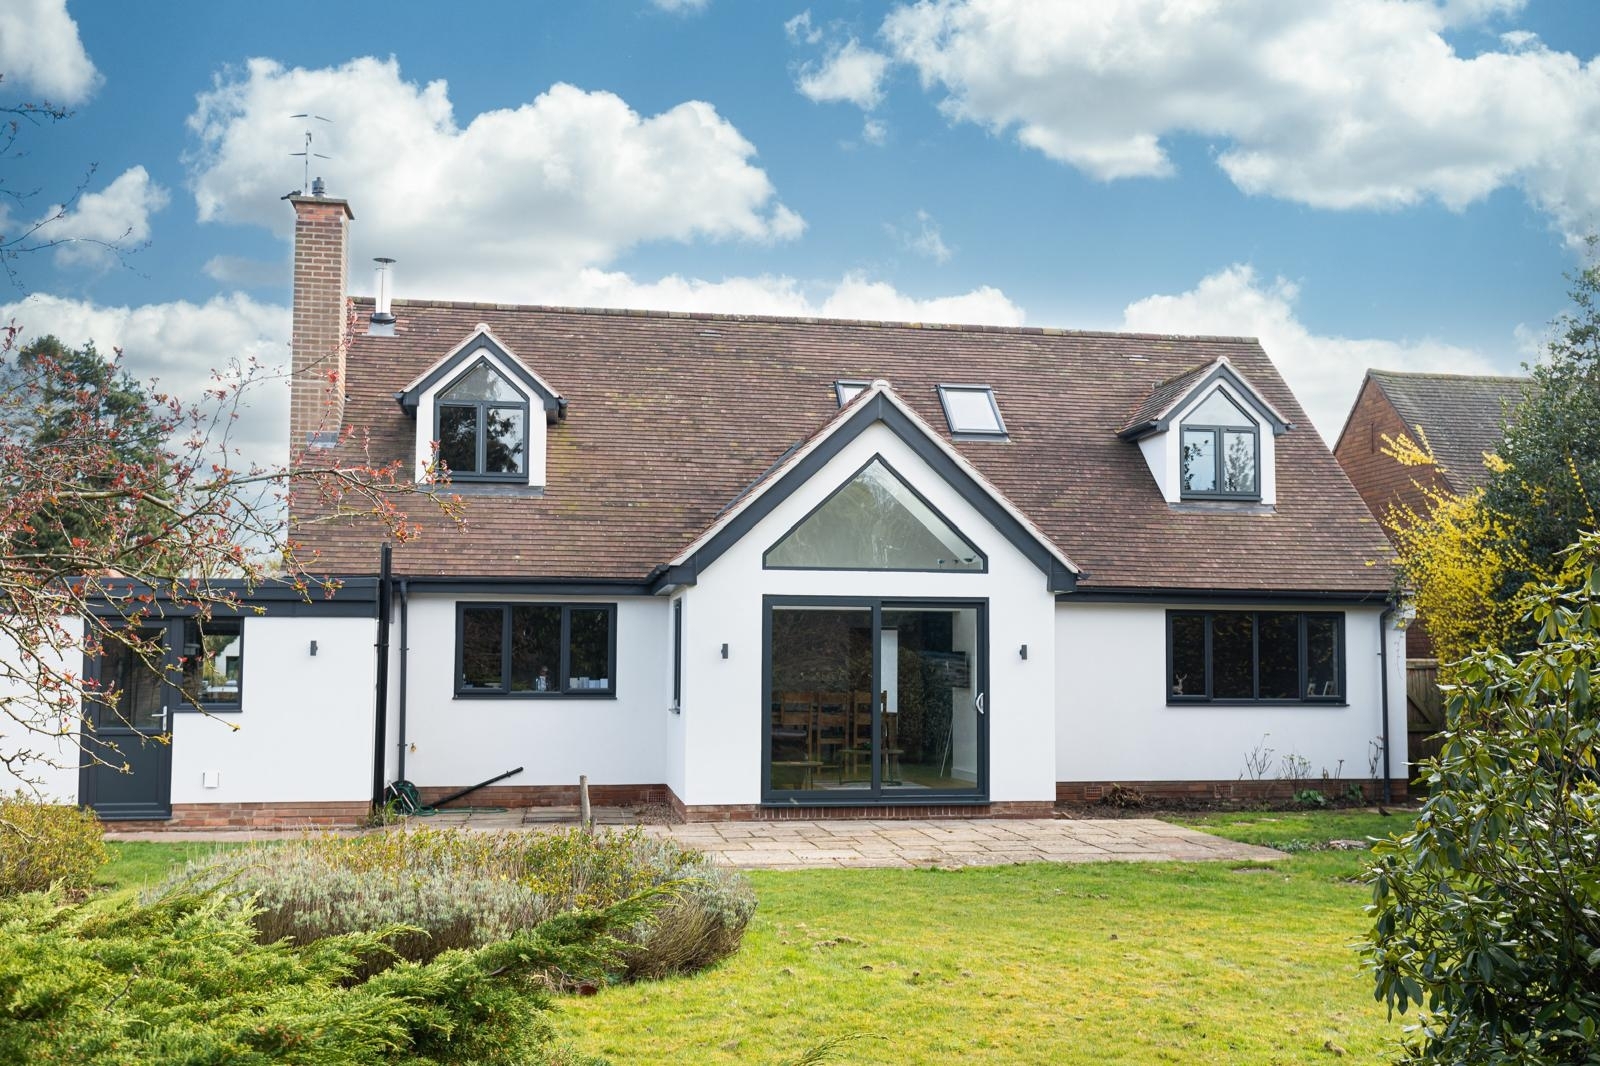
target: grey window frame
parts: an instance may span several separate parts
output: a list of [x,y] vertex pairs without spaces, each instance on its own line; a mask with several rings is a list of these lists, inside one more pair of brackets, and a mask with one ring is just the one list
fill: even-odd
[[681,596],[673,601],[672,621],[673,625],[672,660],[673,665],[672,684],[672,709],[681,709],[682,669],[682,628],[683,600]]
[[[1165,619],[1166,665],[1162,683],[1168,706],[1299,706],[1303,705],[1348,706],[1346,663],[1346,613],[1341,611],[1268,610],[1213,610],[1173,609],[1167,611]],[[1339,692],[1335,695],[1298,696],[1292,699],[1234,698],[1213,698],[1211,694],[1214,669],[1212,641],[1213,619],[1220,615],[1248,615],[1252,617],[1252,691],[1260,693],[1260,616],[1264,614],[1295,614],[1297,618],[1298,640],[1298,670],[1297,693],[1305,693],[1309,668],[1308,621],[1313,618],[1332,618],[1336,620],[1336,670]],[[1205,684],[1203,693],[1177,695],[1172,692],[1174,668],[1174,620],[1186,617],[1204,618],[1203,655],[1205,666]]]
[[[1178,473],[1181,499],[1251,501],[1259,501],[1261,497],[1261,477],[1262,465],[1260,424],[1244,411],[1239,402],[1220,389],[1213,388],[1195,406],[1202,404],[1214,394],[1219,394],[1240,413],[1243,425],[1218,425],[1180,420],[1177,427],[1179,456]],[[1249,432],[1253,441],[1253,492],[1231,492],[1222,490],[1224,463],[1223,433],[1238,433]],[[1213,485],[1219,487],[1209,492],[1193,491],[1183,488],[1185,460],[1184,453],[1184,435],[1188,432],[1210,432],[1212,436]]]
[[[455,620],[454,695],[459,699],[562,699],[585,698],[615,699],[617,694],[617,603],[528,601],[457,601]],[[557,608],[561,610],[558,657],[559,675],[563,684],[559,689],[515,691],[510,688],[512,649],[511,628],[512,608]],[[603,610],[608,614],[607,688],[570,688],[571,614],[572,610]],[[499,688],[463,687],[465,641],[464,618],[466,610],[489,610],[498,608],[501,612],[501,684]]]
[[[507,375],[486,358],[479,358],[450,378],[435,394],[433,405],[433,441],[441,441],[440,427],[442,412],[446,407],[476,410],[475,449],[475,462],[473,471],[449,470],[451,480],[465,482],[526,484],[529,474],[527,453],[532,433],[529,397]],[[520,471],[508,473],[484,473],[487,441],[485,423],[488,408],[507,408],[520,406],[524,439],[524,450]],[[444,399],[444,393],[482,365],[504,381],[520,398],[520,404],[493,400],[453,401]]]
[[[1004,441],[1009,439],[1009,432],[999,407],[994,388],[988,385],[976,384],[942,383],[936,386],[944,415],[954,441]],[[993,412],[998,429],[993,431],[962,430],[957,428],[947,398],[949,391],[964,392],[981,392],[986,396]]]
[[[173,620],[181,633],[179,652],[187,651],[189,633],[191,628],[203,635],[204,626],[213,623],[237,624],[239,647],[239,676],[235,698],[229,700],[213,701],[195,698],[192,704],[188,698],[181,698],[172,702],[172,710],[177,713],[238,713],[242,711],[242,701],[245,679],[245,617],[204,619],[195,616]],[[183,693],[183,678],[181,664],[173,684],[179,693]],[[204,656],[204,646],[202,638],[200,655]],[[179,660],[186,659],[187,655],[179,654]]]
[[[837,379],[833,384],[838,405],[841,409],[863,391],[869,389],[872,383],[866,380],[850,379]],[[846,388],[858,390],[854,396],[846,398],[845,393]]]

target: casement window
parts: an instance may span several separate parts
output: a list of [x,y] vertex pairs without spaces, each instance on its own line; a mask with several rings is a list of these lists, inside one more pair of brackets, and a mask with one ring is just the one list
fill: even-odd
[[1167,612],[1168,703],[1220,702],[1231,703],[1256,702],[1344,702],[1344,617],[1343,613],[1279,611],[1171,611]]
[[615,696],[616,608],[615,604],[498,604],[464,603],[457,605],[456,694],[460,696],[564,697]]
[[1184,499],[1260,499],[1259,450],[1259,426],[1219,388],[1215,390],[1183,419],[1181,431],[1181,494]]
[[179,650],[178,673],[179,686],[185,698],[179,704],[179,709],[199,708],[206,711],[238,711],[242,705],[244,636],[242,619],[210,619],[188,618],[177,624],[182,633],[182,644]]
[[528,469],[528,398],[485,362],[481,362],[440,393],[435,406],[435,438],[439,443],[439,458],[455,480],[525,482]]

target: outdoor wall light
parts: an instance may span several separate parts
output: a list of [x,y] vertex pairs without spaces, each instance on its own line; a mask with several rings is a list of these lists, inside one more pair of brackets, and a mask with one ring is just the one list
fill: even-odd
[[315,640],[311,640],[309,644],[309,653],[312,658],[318,655],[318,642]]
[[1021,660],[1028,660],[1028,645],[1024,643],[1020,646],[1019,653]]
[[729,658],[729,644],[725,643],[721,644],[720,653],[721,658],[725,660]]

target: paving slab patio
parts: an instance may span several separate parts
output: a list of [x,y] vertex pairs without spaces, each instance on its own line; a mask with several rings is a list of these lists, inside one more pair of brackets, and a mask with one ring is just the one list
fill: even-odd
[[[1278,850],[1230,841],[1191,828],[1151,819],[970,819],[935,821],[894,821],[872,820],[728,822],[644,825],[644,831],[708,853],[719,861],[742,869],[889,868],[989,866],[1027,862],[1165,861],[1269,861],[1284,857]],[[576,809],[545,809],[443,813],[416,823],[484,831],[514,829],[537,830],[577,823]],[[107,832],[106,839],[176,842],[190,840],[259,840],[297,836],[300,830],[213,830],[207,831]],[[602,824],[619,825],[638,821],[624,809],[595,809],[595,819]]]

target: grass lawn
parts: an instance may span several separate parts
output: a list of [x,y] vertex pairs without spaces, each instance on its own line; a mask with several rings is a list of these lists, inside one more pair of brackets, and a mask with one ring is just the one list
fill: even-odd
[[111,861],[101,869],[95,883],[114,889],[149,887],[160,881],[175,867],[180,867],[189,860],[201,858],[218,850],[236,846],[226,843],[191,841],[171,842],[108,842],[106,846],[111,855]]
[[[1364,930],[1360,852],[1304,852],[1263,869],[1228,863],[1037,865],[956,871],[834,870],[753,873],[761,908],[740,953],[718,969],[696,977],[617,988],[563,1003],[557,1026],[577,1047],[617,1063],[782,1063],[828,1038],[857,1035],[836,1061],[855,1063],[1136,1063],[1169,1062],[1294,1063],[1332,1060],[1339,1050],[1370,1061],[1397,1036],[1349,946]],[[1406,821],[1369,814],[1260,814],[1200,816],[1184,821],[1225,836],[1256,843],[1361,838],[1401,829]]]
[[[1339,1050],[1369,1062],[1387,1050],[1400,1028],[1371,997],[1370,983],[1349,946],[1364,930],[1361,852],[1300,850],[1271,865],[1233,863],[1036,865],[954,871],[844,870],[752,873],[761,907],[738,956],[701,976],[603,990],[593,997],[563,999],[555,1026],[579,1049],[626,1064],[672,1062],[778,1065],[831,1038],[851,1038],[834,1061],[853,1063],[1155,1063],[1164,1062],[1293,1063],[1331,1061]],[[1296,846],[1399,832],[1408,821],[1366,813],[1270,812],[1203,815],[1180,820],[1236,840]],[[218,846],[200,843],[116,844],[102,880],[118,888],[154,882],[172,865]]]

